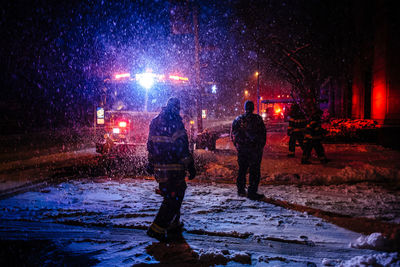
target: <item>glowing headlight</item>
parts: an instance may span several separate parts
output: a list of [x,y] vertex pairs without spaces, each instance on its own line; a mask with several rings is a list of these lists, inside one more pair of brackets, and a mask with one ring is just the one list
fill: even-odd
[[127,122],[123,121],[120,121],[118,125],[119,127],[124,128],[127,126]]
[[118,128],[113,128],[113,133],[115,134],[119,134],[120,133],[120,129]]
[[151,73],[143,73],[141,74],[136,74],[136,78],[138,81],[140,85],[146,89],[150,89],[153,85],[155,81],[155,74]]

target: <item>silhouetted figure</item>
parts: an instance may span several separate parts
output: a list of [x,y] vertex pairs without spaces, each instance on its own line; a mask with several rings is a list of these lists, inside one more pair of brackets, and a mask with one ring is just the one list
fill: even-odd
[[321,125],[321,121],[322,111],[317,108],[313,109],[310,122],[307,124],[304,139],[304,147],[303,154],[301,162],[303,164],[311,164],[310,160],[312,149],[314,148],[321,163],[326,164],[328,160],[325,155],[324,149],[321,142],[324,134],[324,131]]
[[266,128],[261,116],[253,114],[254,108],[254,103],[251,101],[246,101],[244,106],[245,110],[245,113],[237,117],[233,122],[231,130],[231,138],[238,152],[238,159],[239,171],[237,179],[237,190],[239,196],[246,196],[246,192],[245,188],[246,184],[246,173],[249,168],[249,185],[247,195],[248,198],[252,200],[257,200],[261,199],[265,196],[257,193],[260,177],[260,167],[262,159],[263,149],[266,143]]
[[288,114],[290,118],[289,121],[289,125],[287,131],[288,136],[290,137],[289,142],[289,150],[288,157],[295,157],[295,151],[296,143],[298,143],[300,147],[304,150],[303,145],[304,135],[307,124],[307,119],[306,119],[304,114],[301,110],[298,104],[294,103],[291,107]]
[[148,140],[147,144],[149,164],[147,170],[150,174],[154,174],[155,178],[159,184],[159,192],[163,197],[163,201],[154,221],[146,233],[162,242],[181,237],[182,225],[180,221],[180,210],[181,206],[187,186],[185,181],[186,171],[189,170],[189,179],[193,179],[196,174],[193,158],[189,150],[188,138],[181,116],[179,115],[180,107],[180,101],[176,98],[170,98],[167,103],[158,116],[151,120]]

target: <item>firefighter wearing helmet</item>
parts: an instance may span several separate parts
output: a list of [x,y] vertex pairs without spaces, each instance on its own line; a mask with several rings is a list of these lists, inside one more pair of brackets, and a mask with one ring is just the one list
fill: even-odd
[[163,201],[155,218],[154,221],[147,231],[148,235],[163,242],[173,239],[181,238],[182,225],[180,221],[180,210],[181,206],[187,186],[185,181],[186,171],[189,170],[189,180],[193,179],[196,174],[193,158],[189,150],[188,137],[180,114],[180,101],[176,98],[170,98],[166,105],[159,114],[151,121],[147,145],[149,162],[147,170],[150,174],[154,174],[155,178],[159,184],[159,192],[163,197]]
[[289,142],[289,152],[287,156],[290,157],[295,157],[295,151],[296,143],[298,143],[303,150],[303,146],[304,134],[307,124],[307,119],[306,119],[304,114],[297,103],[293,103],[291,107],[289,113],[289,125],[287,129],[287,135],[290,137]]

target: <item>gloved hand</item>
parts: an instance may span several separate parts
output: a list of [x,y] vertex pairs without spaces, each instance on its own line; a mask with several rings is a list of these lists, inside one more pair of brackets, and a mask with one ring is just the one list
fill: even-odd
[[154,173],[154,165],[150,163],[149,162],[146,166],[146,172],[151,175],[155,174]]
[[189,180],[193,180],[195,178],[196,174],[196,170],[194,166],[191,166],[188,171],[189,171]]

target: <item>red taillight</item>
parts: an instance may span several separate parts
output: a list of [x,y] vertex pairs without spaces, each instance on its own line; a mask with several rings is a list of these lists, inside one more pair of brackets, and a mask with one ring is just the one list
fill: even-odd
[[118,124],[119,127],[123,128],[127,127],[127,122],[125,121],[120,121]]

